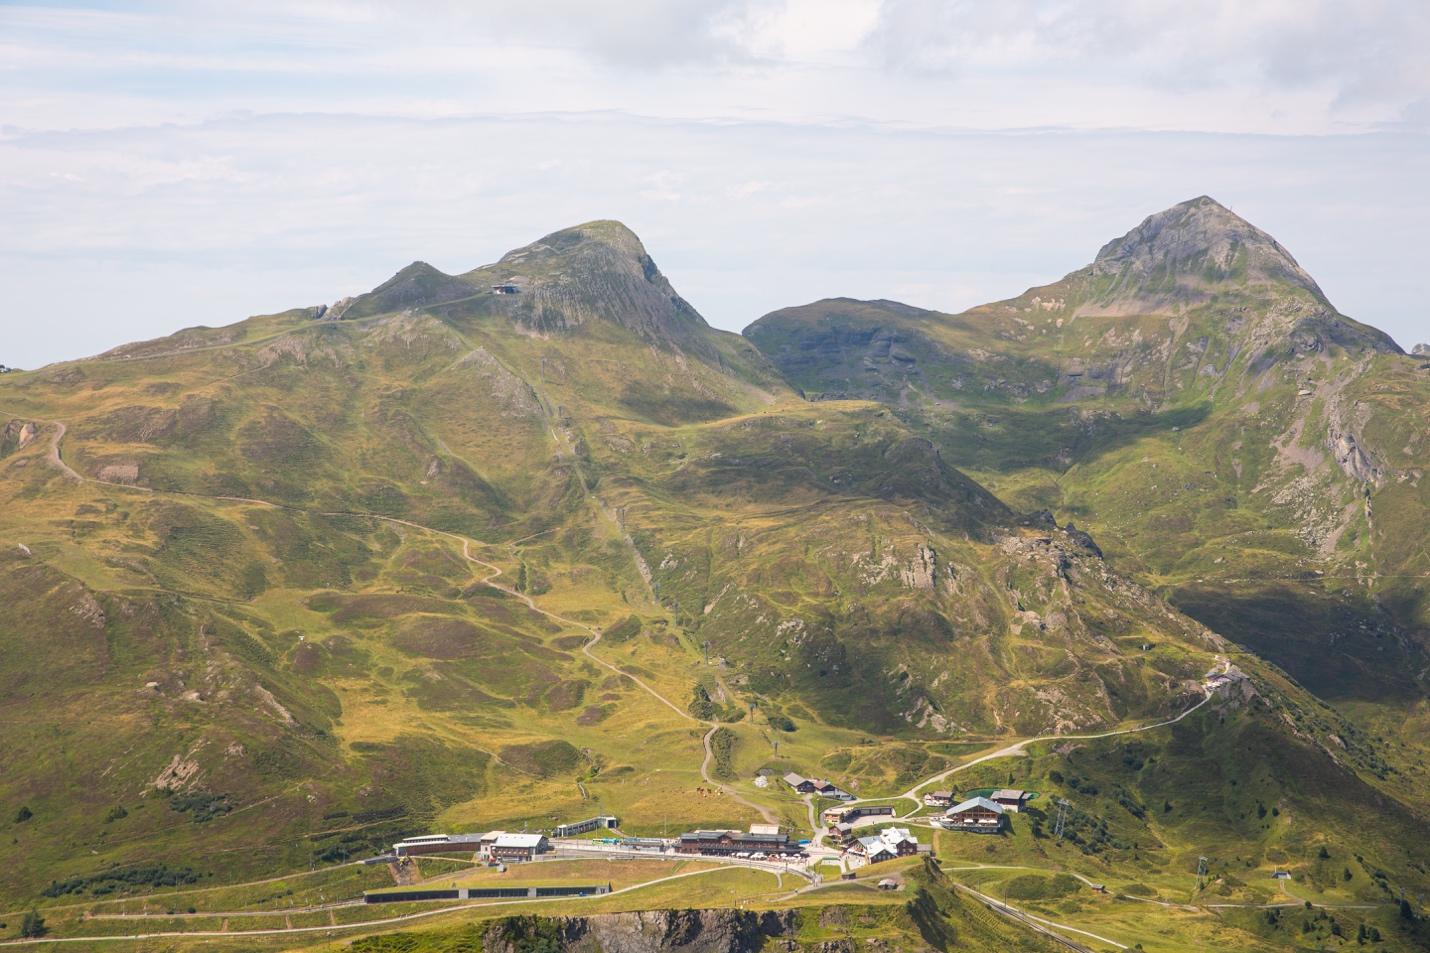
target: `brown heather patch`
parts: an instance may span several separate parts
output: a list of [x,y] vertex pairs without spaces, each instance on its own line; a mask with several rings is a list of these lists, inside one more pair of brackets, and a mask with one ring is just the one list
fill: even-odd
[[393,644],[407,654],[442,660],[464,659],[493,654],[485,633],[475,625],[459,619],[437,619],[425,617],[406,621],[393,639]]

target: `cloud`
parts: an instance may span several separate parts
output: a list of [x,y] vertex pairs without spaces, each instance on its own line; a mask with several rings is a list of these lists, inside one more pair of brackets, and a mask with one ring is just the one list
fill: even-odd
[[1011,294],[1083,264],[1101,243],[1155,210],[1195,194],[1215,193],[1284,240],[1343,308],[1405,337],[1417,335],[1419,223],[1430,213],[1427,10],[1416,2],[1310,0],[940,3],[917,0],[635,0],[620,4],[495,0],[250,0],[150,0],[132,5],[0,5],[0,298],[7,321],[0,362],[29,365],[200,322],[214,323],[365,290],[416,258],[463,270],[563,225],[606,216],[627,219],[685,294],[720,326],[736,328],[769,309],[828,294],[916,296],[915,304],[952,309]]
[[879,121],[938,128],[1118,127],[1297,134],[1369,129],[1400,120],[1412,104],[1430,96],[1430,7],[1410,0],[1180,0],[1009,0],[995,4],[962,0],[636,0],[611,5],[567,0],[461,2],[442,0],[222,4],[213,0],[157,0],[131,9],[0,5],[0,121],[31,128],[102,127],[205,120],[238,113],[312,112],[423,117],[618,110],[668,118],[765,118],[791,122]]
[[888,68],[931,74],[963,75],[990,70],[1012,77],[1040,75],[1051,85],[1069,82],[1089,91],[1149,83],[1171,92],[1226,88],[1244,92],[1324,91],[1331,108],[1352,111],[1356,106],[1393,111],[1430,92],[1430,65],[1423,53],[1430,36],[1430,7],[1415,0],[1145,0],[1121,3],[1008,0],[992,5],[971,0],[886,0],[867,45]]

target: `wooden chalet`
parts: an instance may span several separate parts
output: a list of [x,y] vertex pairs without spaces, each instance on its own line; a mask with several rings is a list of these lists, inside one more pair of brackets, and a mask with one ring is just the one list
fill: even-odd
[[952,807],[945,813],[941,826],[947,829],[984,833],[998,833],[1002,831],[1007,822],[1004,807],[988,798],[974,797]]
[[1006,811],[1017,812],[1022,809],[1030,798],[1030,793],[1020,789],[1000,789],[992,793],[989,799],[1003,807]]

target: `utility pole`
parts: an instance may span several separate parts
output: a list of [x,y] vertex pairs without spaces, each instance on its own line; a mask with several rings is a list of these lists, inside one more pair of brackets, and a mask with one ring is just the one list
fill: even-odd
[[1067,810],[1070,805],[1066,799],[1059,798],[1057,802],[1058,808],[1053,835],[1056,840],[1061,840],[1065,834]]
[[1199,889],[1200,889],[1208,873],[1209,862],[1207,856],[1199,856],[1198,861],[1197,876]]

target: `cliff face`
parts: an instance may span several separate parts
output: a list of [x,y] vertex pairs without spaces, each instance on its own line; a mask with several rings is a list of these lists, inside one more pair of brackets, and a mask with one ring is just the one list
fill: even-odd
[[794,911],[687,910],[642,911],[586,917],[541,918],[511,918],[495,922],[483,937],[483,949],[489,953],[521,953],[539,943],[573,953],[665,953],[670,950],[685,953],[758,953],[768,940],[793,934],[798,923]]

